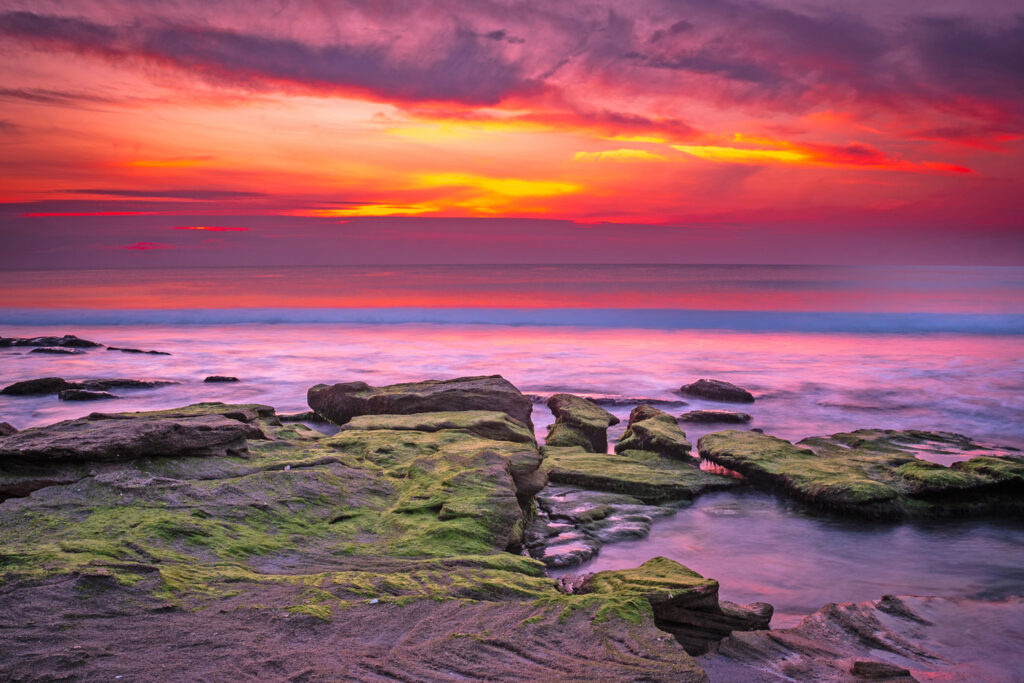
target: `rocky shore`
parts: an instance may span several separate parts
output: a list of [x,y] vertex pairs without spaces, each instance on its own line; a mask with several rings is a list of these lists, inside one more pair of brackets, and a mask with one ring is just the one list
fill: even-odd
[[[706,472],[675,416],[648,404],[634,408],[623,436],[609,454],[606,430],[619,419],[584,397],[558,393],[547,400],[555,418],[543,448],[534,440],[531,400],[499,375],[374,387],[358,381],[310,388],[310,412],[284,421],[270,405],[207,403],[144,413],[98,413],[40,428],[0,430],[0,676],[7,679],[392,680],[912,680],[913,671],[961,671],[963,651],[943,645],[946,631],[959,619],[956,602],[889,596],[869,605],[829,605],[794,629],[770,630],[770,604],[737,605],[718,598],[718,582],[660,556],[631,569],[551,578],[547,570],[582,563],[608,543],[644,537],[659,517],[684,513],[686,504],[704,492],[746,486],[765,487],[834,514],[879,517],[1021,514],[1024,460],[1009,450],[993,451],[955,434],[866,430],[791,443],[760,433],[729,430],[703,436],[696,450],[721,473]],[[926,459],[974,452],[983,453],[948,467]],[[56,390],[94,390],[110,380],[86,380]],[[308,427],[314,419],[334,422],[331,435]]]

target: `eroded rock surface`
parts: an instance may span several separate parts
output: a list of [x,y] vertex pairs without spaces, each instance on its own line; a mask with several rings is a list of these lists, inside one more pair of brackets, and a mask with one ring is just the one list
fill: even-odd
[[546,445],[561,447],[578,446],[588,451],[598,453],[606,453],[608,449],[607,428],[620,422],[618,418],[587,399],[563,393],[554,395],[547,401],[547,405],[556,419],[545,440]]
[[[864,517],[885,518],[987,514],[1020,514],[1024,509],[1024,458],[1015,450],[984,447],[963,436],[939,432],[866,430],[805,439],[797,444],[755,432],[730,430],[706,435],[697,442],[701,457],[741,474],[755,485],[776,490],[821,509]],[[922,458],[929,457],[955,460],[949,467]]]
[[316,413],[339,425],[344,424],[357,415],[422,413],[427,412],[476,410],[503,411],[533,429],[531,418],[532,404],[517,388],[499,375],[492,375],[399,384],[380,387],[373,387],[363,382],[353,382],[330,385],[317,385],[308,390],[307,399],[310,406]]
[[682,394],[719,402],[744,403],[754,403],[754,397],[749,391],[725,381],[712,379],[700,379],[692,383],[684,385],[679,389]]
[[790,681],[887,681],[938,680],[965,683],[977,681],[1015,681],[1024,667],[1024,653],[1013,644],[1024,638],[1024,622],[1020,618],[1024,600],[1015,597],[999,602],[987,602],[929,597],[886,596],[879,600],[860,603],[829,604],[792,629],[735,633],[720,642],[714,652],[698,658],[713,680]]

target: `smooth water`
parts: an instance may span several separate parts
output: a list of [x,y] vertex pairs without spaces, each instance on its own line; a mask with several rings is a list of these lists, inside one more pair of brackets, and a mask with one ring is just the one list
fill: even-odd
[[[738,408],[754,416],[750,426],[790,440],[862,428],[914,428],[965,433],[981,442],[1024,447],[1024,269],[725,267],[435,267],[415,268],[255,269],[113,272],[0,273],[0,336],[22,336],[71,333],[109,345],[167,351],[171,356],[134,355],[100,349],[76,356],[33,354],[26,348],[0,348],[0,384],[42,376],[168,379],[180,384],[153,390],[117,390],[119,401],[64,403],[54,397],[0,397],[0,419],[22,429],[100,411],[155,409],[208,400],[270,403],[281,413],[306,410],[305,391],[315,383],[361,380],[375,384],[500,373],[529,394],[568,392],[592,396],[675,399],[678,386],[702,377],[725,379],[752,390],[758,401]],[[655,526],[649,539],[605,546],[596,560],[576,571],[636,565],[658,554],[670,557],[721,581],[723,597],[742,602],[765,600],[777,606],[776,626],[788,624],[832,601],[875,599],[886,593],[986,597],[1024,594],[1024,522],[969,521],[878,525],[819,517],[767,495],[750,492],[709,495]],[[533,419],[541,439],[551,418],[544,405],[536,405]],[[689,399],[671,411],[730,406]],[[203,384],[204,376],[237,375],[239,384]],[[722,426],[686,425],[691,441]],[[632,405],[610,408],[625,421]]]

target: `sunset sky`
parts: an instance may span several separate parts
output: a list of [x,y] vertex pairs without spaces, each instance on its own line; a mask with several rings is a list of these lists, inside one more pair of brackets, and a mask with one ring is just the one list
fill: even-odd
[[949,263],[1019,265],[1024,262],[1024,10],[1019,1],[666,0],[537,2],[490,0],[319,2],[1,1],[0,12],[0,268],[387,263],[693,263]]

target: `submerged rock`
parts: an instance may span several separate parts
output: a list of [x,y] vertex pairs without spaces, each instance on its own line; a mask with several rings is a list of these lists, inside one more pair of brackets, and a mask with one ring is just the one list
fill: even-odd
[[30,353],[61,355],[80,355],[86,353],[84,350],[77,348],[51,347],[39,347],[33,349]]
[[643,405],[636,408],[631,412],[627,429],[615,446],[616,454],[629,450],[650,451],[668,457],[679,459],[697,465],[697,461],[690,456],[691,445],[685,434],[679,427],[675,418],[670,415],[651,406]]
[[56,377],[48,377],[16,382],[0,390],[0,394],[13,395],[38,395],[55,394],[65,390],[73,389],[89,391],[104,391],[114,388],[127,388],[131,389],[154,388],[177,383],[173,381],[163,380],[144,380],[120,378],[104,378],[70,381]]
[[726,381],[711,379],[701,379],[692,383],[684,385],[679,389],[682,394],[693,396],[713,401],[737,403],[754,403],[754,397],[750,392]]
[[344,424],[356,415],[391,414],[406,414],[427,412],[480,410],[505,412],[533,430],[531,418],[532,404],[517,388],[499,375],[466,377],[448,380],[437,380],[373,387],[363,382],[353,382],[330,385],[319,384],[308,390],[307,397],[310,407],[318,414],[337,424]]
[[144,350],[132,348],[117,347],[113,346],[108,346],[107,351],[117,351],[125,353],[138,354],[161,355],[172,355],[168,352],[165,352],[153,350]]
[[545,440],[546,444],[552,446],[578,446],[595,453],[606,453],[608,449],[607,432],[608,427],[619,423],[619,419],[587,399],[569,394],[556,394],[547,401],[547,405],[556,419]]
[[684,422],[705,424],[714,423],[748,423],[752,417],[746,413],[722,410],[696,410],[682,414],[677,421]]
[[247,439],[264,437],[258,428],[223,416],[209,415],[179,418],[127,418],[95,414],[85,418],[61,422],[49,426],[24,430],[0,440],[0,459],[8,459],[22,463],[123,461],[141,458],[180,457],[202,457],[245,453]]
[[88,401],[95,400],[116,399],[118,397],[108,392],[98,391],[93,391],[81,389],[65,389],[58,392],[58,398],[63,401]]
[[0,337],[0,347],[22,346],[35,347],[61,347],[84,348],[94,348],[103,346],[102,344],[80,338],[74,335],[65,335],[61,337],[48,336],[44,337],[25,338],[9,337]]
[[654,519],[674,515],[676,508],[643,504],[641,499],[626,495],[600,492],[568,486],[548,486],[537,497],[537,514],[527,530],[526,545],[530,555],[552,568],[562,568],[575,566],[593,558],[604,544],[647,537]]
[[[1024,458],[1011,450],[987,449],[960,435],[934,432],[879,430],[866,430],[805,439],[797,444],[755,432],[730,430],[706,435],[697,442],[700,455],[714,463],[740,473],[756,486],[776,490],[816,507],[835,512],[865,517],[886,518],[983,514],[1020,514],[1024,509]],[[918,458],[927,454],[930,445],[947,456],[956,451],[966,458],[947,466]]]
[[241,381],[236,377],[230,376],[225,376],[216,375],[212,376],[209,376],[204,379],[204,383],[223,383],[237,382]]

